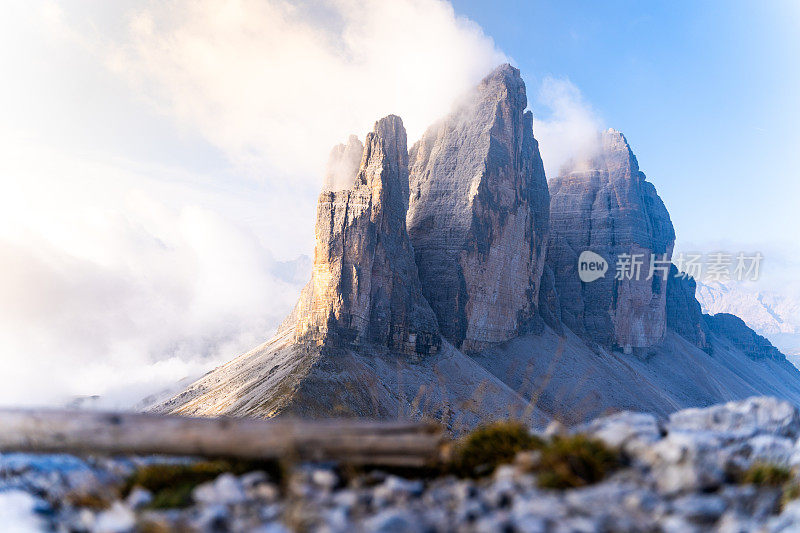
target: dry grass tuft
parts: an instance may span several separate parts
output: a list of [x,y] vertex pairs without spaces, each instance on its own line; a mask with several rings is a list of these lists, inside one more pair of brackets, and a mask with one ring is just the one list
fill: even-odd
[[498,465],[511,462],[520,451],[540,448],[543,444],[542,440],[532,435],[526,425],[515,421],[501,421],[480,427],[463,437],[456,445],[450,467],[451,472],[464,477],[476,477],[491,474]]
[[757,462],[744,472],[741,483],[762,486],[780,487],[789,482],[792,476],[790,470],[783,466],[772,463]]
[[602,441],[578,434],[567,436],[556,436],[541,449],[541,458],[536,469],[538,476],[539,487],[561,489],[585,486],[601,481],[609,473],[622,465],[619,454],[607,447]]
[[239,475],[256,470],[261,470],[266,472],[274,478],[281,479],[282,470],[278,465],[271,462],[232,460],[215,460],[186,464],[153,464],[138,469],[127,479],[122,492],[126,496],[134,487],[138,486],[148,490],[153,494],[153,499],[148,507],[155,509],[165,509],[186,507],[192,504],[191,494],[195,487],[203,483],[214,480],[220,475],[227,472]]

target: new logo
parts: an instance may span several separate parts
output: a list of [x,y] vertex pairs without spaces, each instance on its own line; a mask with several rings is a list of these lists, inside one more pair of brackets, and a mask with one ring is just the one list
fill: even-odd
[[604,276],[608,269],[608,263],[603,257],[596,253],[587,250],[582,252],[578,259],[578,273],[582,282],[588,283],[596,280]]

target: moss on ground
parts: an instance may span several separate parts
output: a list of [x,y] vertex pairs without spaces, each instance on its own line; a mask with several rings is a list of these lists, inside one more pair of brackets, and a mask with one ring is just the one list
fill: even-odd
[[561,489],[584,486],[598,482],[623,464],[620,454],[599,440],[583,435],[556,436],[547,442],[531,434],[529,428],[522,423],[514,421],[503,421],[480,427],[462,438],[455,446],[448,471],[464,477],[478,477],[491,474],[498,465],[512,462],[520,451],[537,450],[537,459],[529,466],[537,476],[538,484],[544,488]]
[[800,485],[795,481],[786,482],[782,488],[781,500],[780,504],[782,509],[790,502],[799,498],[800,498]]
[[596,483],[602,480],[612,471],[620,467],[622,463],[620,455],[607,446],[600,440],[579,434],[567,436],[556,436],[541,449],[541,459],[535,470],[538,475],[539,487],[561,489],[579,487]]
[[137,469],[126,481],[122,491],[123,496],[129,494],[133,488],[138,486],[148,490],[154,495],[149,507],[155,509],[165,509],[186,507],[192,504],[191,495],[194,488],[203,483],[214,480],[220,475],[227,472],[238,475],[257,470],[265,471],[274,479],[280,481],[282,477],[282,470],[279,465],[273,462],[234,460],[215,460],[192,463],[152,464]]
[[541,448],[543,444],[542,440],[532,435],[528,427],[520,422],[512,421],[501,421],[480,427],[465,436],[455,445],[449,470],[457,475],[465,477],[476,477],[491,474],[498,465],[513,461],[517,453],[521,451]]
[[780,487],[791,481],[792,475],[790,469],[774,463],[756,462],[742,474],[742,483],[763,486]]

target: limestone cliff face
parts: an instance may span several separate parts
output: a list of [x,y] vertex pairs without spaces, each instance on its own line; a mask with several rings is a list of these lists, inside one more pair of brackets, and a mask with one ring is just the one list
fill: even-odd
[[696,282],[691,276],[681,277],[676,267],[672,264],[667,285],[666,309],[667,321],[667,326],[703,350],[710,351],[711,349],[709,328],[704,319],[701,307],[695,296],[696,290]]
[[[345,346],[372,343],[407,353],[422,354],[436,353],[441,343],[435,316],[422,294],[412,247],[406,229],[406,206],[408,191],[408,162],[406,133],[400,117],[389,116],[377,122],[373,131],[367,135],[357,174],[352,179],[353,185],[347,189],[324,192],[320,195],[317,212],[316,241],[312,278],[302,295],[292,319],[296,338],[330,346]],[[347,148],[340,151],[346,164]]]
[[[670,260],[675,236],[668,212],[652,184],[646,181],[624,136],[612,129],[601,134],[599,153],[589,160],[576,162],[550,182],[551,204],[550,216],[551,238],[548,250],[548,263],[553,269],[556,290],[561,301],[561,316],[564,323],[579,334],[603,345],[630,348],[652,346],[664,337],[666,325],[665,301],[667,279],[666,272],[657,269],[650,279],[651,254]],[[584,284],[578,276],[578,256],[587,249],[604,257],[610,265],[605,277]],[[641,259],[639,279],[615,279],[617,263],[622,254],[638,255]]]
[[784,361],[786,357],[765,338],[759,335],[745,324],[743,320],[734,315],[726,313],[718,313],[714,315],[704,315],[704,319],[711,331],[726,338],[737,348],[754,360],[762,360],[767,359],[777,361]]
[[525,86],[517,69],[504,64],[490,74],[451,114],[428,129],[410,153],[410,190],[408,226],[415,252],[424,294],[435,312],[443,336],[464,351],[476,351],[494,343],[504,341],[528,330],[536,323],[539,286],[544,264],[549,214],[549,194],[537,142],[533,137],[531,112],[524,112],[527,103]]

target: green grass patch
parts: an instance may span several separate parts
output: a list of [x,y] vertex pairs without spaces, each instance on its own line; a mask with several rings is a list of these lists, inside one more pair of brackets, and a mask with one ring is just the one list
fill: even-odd
[[543,445],[543,441],[537,437],[531,435],[529,428],[520,422],[512,421],[501,421],[480,427],[465,436],[455,445],[449,471],[463,477],[476,477],[491,474],[498,465],[511,462],[519,451],[537,449]]
[[535,470],[538,475],[538,483],[540,487],[545,488],[564,489],[584,486],[599,482],[609,473],[622,465],[620,455],[608,447],[601,441],[579,434],[567,436],[556,436],[541,449],[541,459]]
[[214,460],[183,464],[152,464],[137,469],[126,481],[122,491],[123,495],[127,495],[134,487],[138,486],[148,490],[153,494],[153,499],[148,507],[155,509],[183,508],[192,505],[191,495],[194,488],[203,483],[214,480],[220,475],[227,472],[238,475],[257,470],[265,471],[275,480],[280,481],[282,477],[282,469],[276,463],[259,461],[227,460]]
[[556,436],[547,441],[533,435],[525,424],[514,421],[503,421],[480,427],[456,442],[448,471],[463,477],[478,477],[491,474],[499,465],[512,462],[520,451],[536,450],[538,457],[530,467],[537,476],[539,487],[561,489],[585,486],[601,481],[612,471],[622,466],[623,462],[619,453],[605,445],[602,441],[582,435]]
[[742,483],[762,486],[781,487],[790,481],[792,477],[791,470],[783,466],[771,463],[756,462],[745,471],[742,477]]

